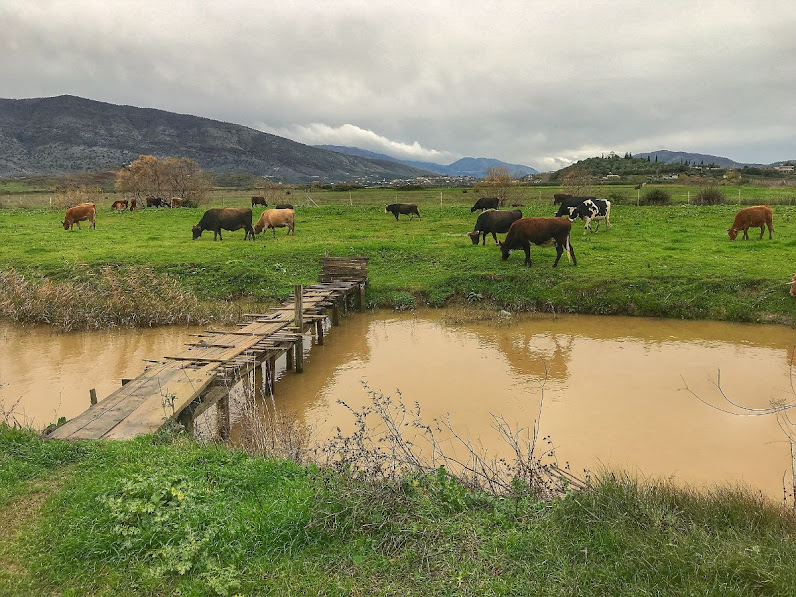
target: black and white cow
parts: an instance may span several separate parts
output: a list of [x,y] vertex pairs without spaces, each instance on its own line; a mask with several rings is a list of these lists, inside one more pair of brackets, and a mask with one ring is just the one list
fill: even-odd
[[554,217],[568,216],[572,214],[573,210],[583,203],[585,201],[591,199],[595,199],[595,197],[589,196],[568,196],[561,199],[559,207]]
[[[610,211],[611,205],[610,201],[601,199],[591,198],[586,200],[574,209],[569,216],[570,221],[574,222],[577,218],[581,218],[585,222],[584,229],[584,236],[587,230],[590,232],[595,232],[599,230],[600,221],[604,219],[606,224],[606,230],[610,230]],[[596,230],[592,231],[590,224],[592,220],[597,220],[597,225]]]

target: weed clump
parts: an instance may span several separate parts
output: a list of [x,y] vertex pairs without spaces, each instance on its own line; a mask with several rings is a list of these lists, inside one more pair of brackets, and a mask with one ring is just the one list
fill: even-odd
[[696,205],[717,205],[725,203],[725,197],[722,191],[718,187],[712,186],[700,190],[695,197],[693,203]]
[[72,268],[66,280],[56,281],[48,278],[28,276],[12,268],[0,271],[0,314],[22,323],[42,323],[52,325],[65,331],[122,327],[147,327],[176,324],[201,324],[213,321],[233,321],[238,313],[230,306],[214,308],[201,304],[195,295],[180,286],[177,281],[167,276],[155,273],[151,268],[134,266],[124,267],[105,266],[96,270],[82,264]]
[[640,205],[659,206],[663,206],[671,204],[671,196],[669,192],[662,189],[649,189],[640,199]]

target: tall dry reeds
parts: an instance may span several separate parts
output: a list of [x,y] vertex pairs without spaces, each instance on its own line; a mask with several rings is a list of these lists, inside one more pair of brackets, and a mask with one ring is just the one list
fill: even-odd
[[230,323],[240,314],[234,305],[209,306],[201,303],[195,296],[173,279],[155,272],[151,268],[136,266],[91,268],[85,265],[73,266],[67,280],[55,281],[46,278],[27,275],[12,268],[0,271],[0,314],[20,323],[42,323],[52,325],[65,331],[125,327],[147,327],[175,324],[203,324],[211,322]]

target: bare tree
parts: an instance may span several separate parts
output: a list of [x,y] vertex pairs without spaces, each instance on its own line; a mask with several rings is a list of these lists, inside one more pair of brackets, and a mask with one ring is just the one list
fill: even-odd
[[584,196],[589,196],[593,195],[594,178],[587,170],[579,168],[575,168],[562,175],[561,180],[562,191],[571,195],[579,197]]
[[490,195],[498,198],[500,206],[510,205],[514,203],[519,203],[521,198],[521,192],[515,180],[511,175],[506,167],[499,167],[497,168],[489,168],[487,175],[484,180],[477,188],[482,189]]
[[155,197],[176,196],[195,201],[199,199],[210,189],[211,183],[210,175],[202,171],[197,163],[193,159],[182,157],[168,157],[161,160],[151,155],[141,155],[127,167],[119,172],[116,179],[116,187],[117,191],[128,193],[140,200],[146,197]]

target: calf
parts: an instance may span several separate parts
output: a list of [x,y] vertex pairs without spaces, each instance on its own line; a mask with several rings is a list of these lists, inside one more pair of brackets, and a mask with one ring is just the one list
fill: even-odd
[[499,243],[503,260],[508,259],[511,250],[523,249],[525,253],[524,265],[531,266],[530,245],[545,245],[552,240],[556,247],[557,255],[552,267],[556,267],[565,248],[568,256],[573,265],[577,265],[575,254],[570,242],[571,221],[560,218],[521,218],[512,224],[504,241]]
[[173,208],[182,208],[184,205],[184,199],[179,197],[172,197],[170,200],[170,207]]
[[268,206],[266,202],[265,197],[261,196],[252,196],[251,199],[251,206],[253,207],[256,205],[261,205],[265,207]]
[[598,231],[601,220],[605,220],[606,224],[606,230],[610,230],[610,212],[611,204],[608,200],[596,199],[588,199],[575,208],[570,214],[569,218],[572,223],[579,217],[585,222],[584,229],[584,236],[587,230],[592,233],[590,224],[592,220],[597,220],[597,226],[595,232]]
[[162,207],[167,207],[170,205],[163,198],[159,197],[146,197],[146,207],[155,207],[157,208]]
[[478,217],[473,231],[467,233],[471,240],[473,245],[479,244],[479,236],[484,246],[487,234],[491,233],[497,245],[498,241],[495,233],[506,233],[514,222],[522,217],[521,210],[489,210],[481,213]]
[[769,239],[772,240],[773,224],[773,213],[771,208],[765,204],[760,206],[748,207],[740,210],[736,213],[732,227],[727,229],[728,234],[731,241],[735,240],[739,231],[743,231],[743,240],[748,240],[748,229],[751,227],[760,227],[760,235],[759,239],[763,239],[764,230],[767,225],[769,233]]
[[212,230],[214,233],[214,241],[218,239],[223,240],[221,233],[221,229],[233,231],[243,228],[246,230],[244,240],[250,239],[254,241],[254,231],[252,227],[252,210],[249,208],[213,208],[207,210],[203,215],[199,223],[192,228],[193,240],[199,238],[204,230]]
[[95,204],[93,203],[83,203],[66,210],[65,218],[62,223],[64,230],[71,230],[76,222],[79,229],[82,229],[80,225],[80,221],[90,221],[91,228],[95,229]]
[[130,208],[129,206],[130,211],[137,209],[137,200],[135,199],[131,199],[130,202]]
[[585,201],[591,199],[595,199],[595,197],[587,196],[582,196],[578,197],[572,196],[561,198],[560,205],[554,217],[570,216],[575,209]]
[[112,208],[114,211],[121,212],[128,208],[129,203],[128,200],[117,200],[112,203]]
[[421,221],[422,219],[419,213],[417,205],[413,204],[396,203],[394,204],[385,205],[385,213],[392,213],[397,221],[399,216],[399,214],[410,215],[410,222],[416,214]]
[[265,229],[273,229],[273,235],[275,239],[275,231],[277,227],[288,227],[288,235],[294,232],[294,211],[291,209],[271,209],[269,210],[264,210],[254,227],[254,233],[259,234]]
[[485,197],[483,198],[479,198],[475,204],[471,209],[471,213],[472,213],[478,210],[494,209],[498,209],[499,205],[499,198],[495,197]]

